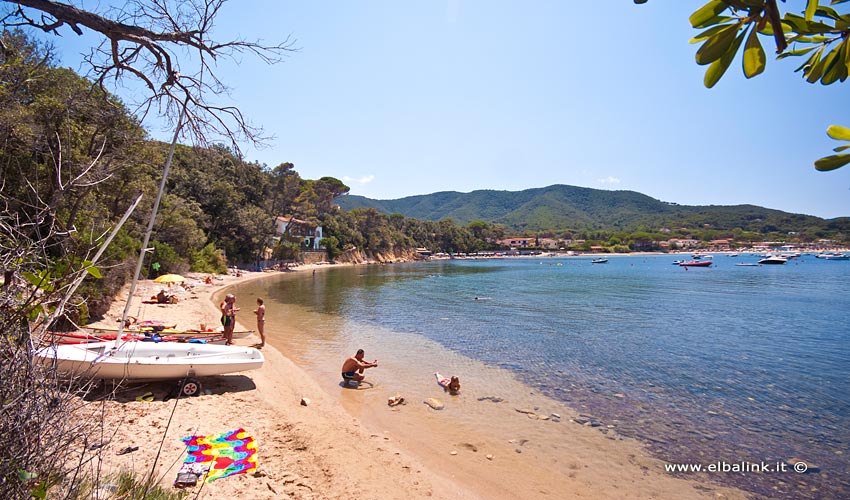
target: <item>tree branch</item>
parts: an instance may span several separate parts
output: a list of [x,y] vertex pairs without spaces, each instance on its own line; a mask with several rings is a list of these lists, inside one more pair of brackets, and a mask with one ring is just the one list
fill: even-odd
[[784,33],[778,8],[776,4],[776,0],[767,0],[765,4],[765,12],[773,30],[777,50],[777,53],[782,53],[787,47],[787,42]]
[[[295,51],[294,41],[287,37],[281,44],[269,45],[239,39],[221,42],[210,37],[214,21],[226,0],[132,0],[121,8],[111,8],[102,13],[85,10],[52,0],[1,0],[19,7],[1,20],[3,27],[29,26],[58,36],[65,25],[80,36],[84,28],[103,35],[103,42],[84,57],[94,84],[106,90],[106,82],[120,87],[128,77],[145,85],[146,93],[127,99],[144,118],[151,109],[155,109],[173,125],[177,120],[183,101],[189,102],[188,116],[190,125],[187,129],[196,143],[207,144],[217,136],[226,138],[237,152],[243,138],[255,143],[262,142],[261,130],[250,125],[237,107],[216,105],[210,99],[228,96],[229,90],[215,75],[210,60],[218,63],[223,57],[235,60],[237,55],[247,53],[257,56],[268,65],[279,62],[287,52]],[[41,12],[40,21],[28,14],[26,9]],[[178,51],[189,48],[195,55],[188,58]]]

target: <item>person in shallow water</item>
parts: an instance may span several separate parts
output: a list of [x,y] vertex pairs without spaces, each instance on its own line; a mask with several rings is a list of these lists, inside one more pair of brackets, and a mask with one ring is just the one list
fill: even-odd
[[363,373],[366,368],[378,367],[377,359],[370,363],[362,360],[365,354],[363,349],[359,349],[356,354],[346,359],[343,364],[341,369],[341,373],[343,380],[343,384],[347,386],[350,381],[359,382],[365,378]]

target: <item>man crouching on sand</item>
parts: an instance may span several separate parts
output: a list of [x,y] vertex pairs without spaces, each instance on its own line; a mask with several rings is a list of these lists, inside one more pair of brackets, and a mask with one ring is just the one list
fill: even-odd
[[364,362],[363,359],[365,353],[363,349],[359,349],[356,354],[346,359],[343,364],[341,369],[343,381],[343,385],[347,386],[350,381],[360,382],[365,378],[363,373],[366,368],[376,367],[378,366],[377,359],[370,363],[371,362]]

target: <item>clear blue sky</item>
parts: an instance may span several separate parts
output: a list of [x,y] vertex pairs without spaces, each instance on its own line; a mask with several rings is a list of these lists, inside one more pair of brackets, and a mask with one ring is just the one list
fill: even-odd
[[[850,83],[827,87],[805,83],[796,69],[801,59],[769,60],[766,74],[746,81],[737,60],[714,90],[702,86],[704,67],[696,66],[688,15],[705,2],[652,0],[641,7],[628,0],[598,2],[465,0],[419,1],[232,0],[224,7],[213,34],[218,40],[234,36],[274,43],[292,35],[299,50],[271,68],[246,56],[240,65],[221,64],[218,75],[234,89],[231,102],[274,137],[267,149],[245,148],[245,158],[272,166],[289,161],[304,178],[338,177],[351,187],[351,193],[384,200],[448,190],[467,192],[478,189],[517,190],[560,183],[609,190],[634,190],[664,201],[693,205],[751,204],[829,218],[850,215],[850,166],[828,173],[814,171],[813,162],[838,145],[824,134],[830,124],[850,125]],[[78,42],[68,33],[55,43],[65,52],[64,61],[72,67]],[[806,8],[803,0],[792,0],[781,7]],[[170,133],[151,129],[152,136],[168,141]]]

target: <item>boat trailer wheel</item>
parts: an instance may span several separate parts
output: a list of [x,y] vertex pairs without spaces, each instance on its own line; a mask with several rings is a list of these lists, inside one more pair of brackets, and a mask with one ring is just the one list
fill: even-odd
[[198,396],[201,392],[202,389],[201,384],[198,380],[191,378],[187,378],[181,383],[180,388],[180,395],[187,397]]

